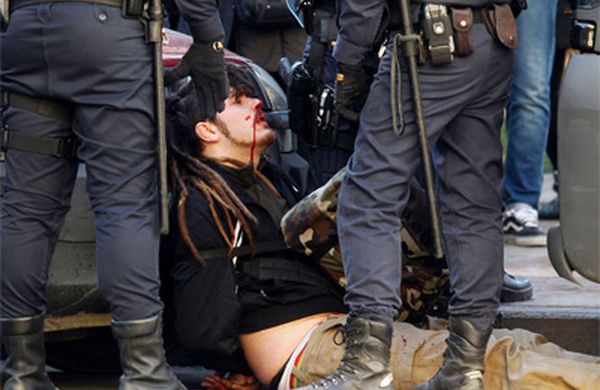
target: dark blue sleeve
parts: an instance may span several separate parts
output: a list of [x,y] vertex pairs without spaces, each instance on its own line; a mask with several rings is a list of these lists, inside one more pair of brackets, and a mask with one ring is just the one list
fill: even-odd
[[340,0],[339,29],[334,55],[337,62],[352,65],[360,64],[374,45],[379,44],[381,35],[385,27],[388,7],[387,0]]
[[195,42],[210,42],[224,39],[224,29],[221,20],[217,0],[175,0],[178,9],[180,14],[187,22]]

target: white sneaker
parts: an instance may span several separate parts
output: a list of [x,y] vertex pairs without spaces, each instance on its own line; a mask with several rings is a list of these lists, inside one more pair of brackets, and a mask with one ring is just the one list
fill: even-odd
[[538,213],[533,207],[528,204],[519,202],[510,204],[506,207],[503,216],[503,223],[504,239],[505,243],[520,246],[546,246],[546,232],[539,227],[539,222]]

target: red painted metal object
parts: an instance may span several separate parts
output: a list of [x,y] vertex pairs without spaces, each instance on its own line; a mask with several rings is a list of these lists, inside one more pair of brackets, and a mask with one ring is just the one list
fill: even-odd
[[[171,68],[176,66],[181,60],[193,42],[193,38],[191,36],[166,28],[163,31],[163,63],[165,68]],[[225,55],[226,61],[241,64],[250,65],[251,61],[228,50],[225,50]]]

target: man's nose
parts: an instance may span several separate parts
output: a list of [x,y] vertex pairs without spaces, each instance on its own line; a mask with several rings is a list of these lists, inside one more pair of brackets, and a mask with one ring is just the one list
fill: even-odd
[[255,98],[253,99],[252,108],[256,111],[258,111],[262,109],[263,104],[261,100],[257,98]]

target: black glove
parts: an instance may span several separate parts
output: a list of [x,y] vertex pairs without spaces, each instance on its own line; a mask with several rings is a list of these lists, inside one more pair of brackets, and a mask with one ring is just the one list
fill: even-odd
[[341,116],[351,121],[358,121],[359,115],[367,97],[370,77],[364,69],[362,65],[349,65],[338,62],[338,72],[336,76],[335,88],[336,104],[336,109]]
[[198,101],[201,118],[204,119],[209,118],[213,120],[217,112],[221,112],[224,108],[224,101],[229,95],[229,83],[225,69],[224,54],[221,42],[217,41],[213,43],[193,43],[178,66],[176,67],[167,75],[165,80],[167,84],[173,84],[178,80],[187,76],[191,76],[195,89]]

